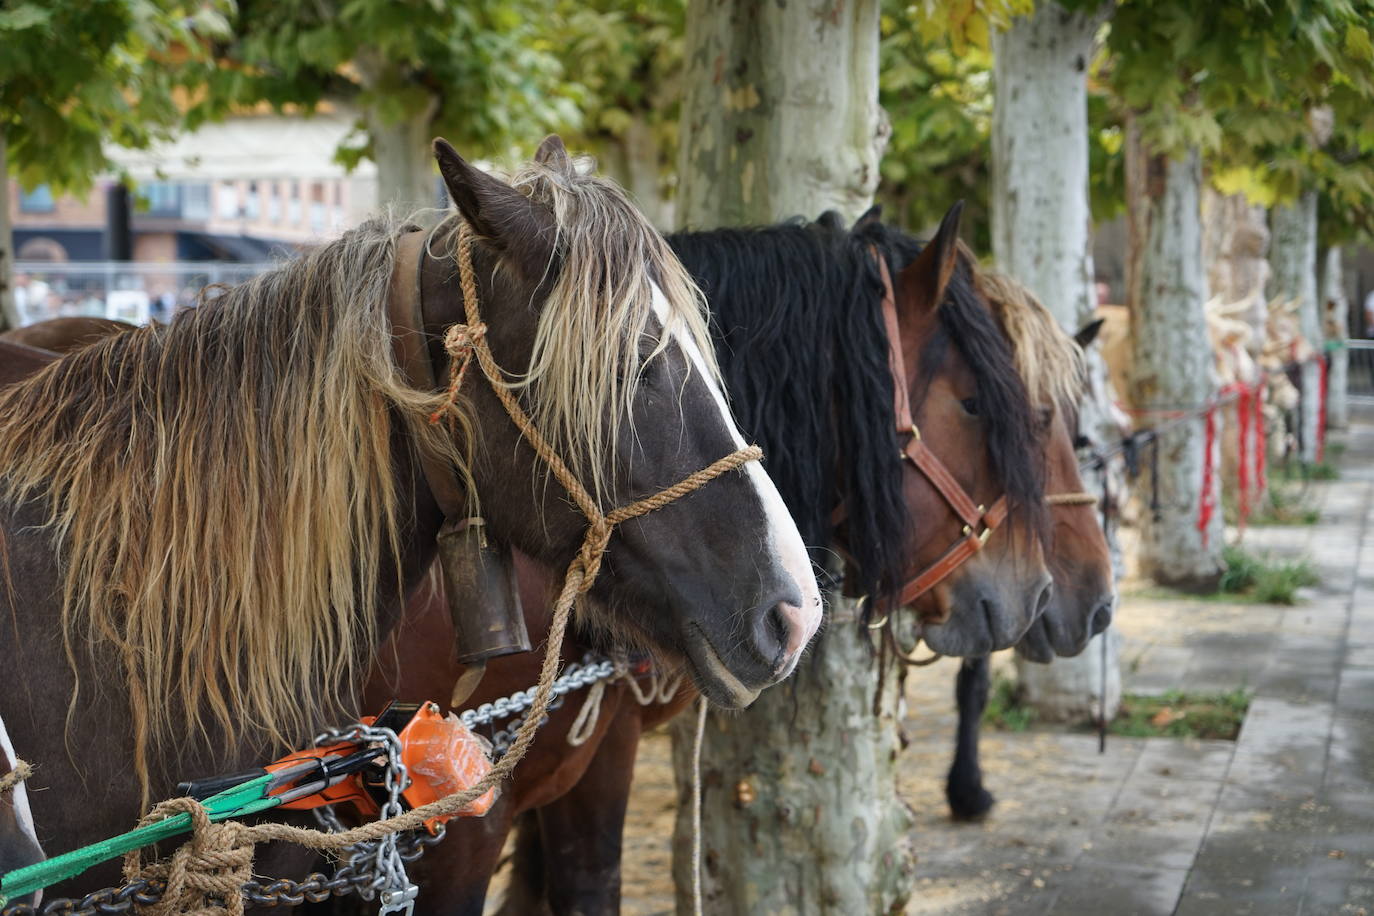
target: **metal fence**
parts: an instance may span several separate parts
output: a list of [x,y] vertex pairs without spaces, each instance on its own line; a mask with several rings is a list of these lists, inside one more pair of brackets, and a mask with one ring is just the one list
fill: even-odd
[[1348,351],[1348,398],[1352,401],[1367,403],[1374,403],[1374,340],[1352,338],[1347,341]]
[[15,292],[22,322],[26,324],[60,316],[91,315],[118,319],[142,324],[152,319],[167,320],[176,310],[196,305],[202,289],[211,284],[237,284],[271,267],[271,263],[199,262],[155,263],[147,262],[51,262],[17,261],[15,265]]

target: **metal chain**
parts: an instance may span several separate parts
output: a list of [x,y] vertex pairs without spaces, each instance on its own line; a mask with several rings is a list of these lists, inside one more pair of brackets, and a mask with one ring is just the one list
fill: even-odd
[[[360,877],[370,878],[355,890],[366,901],[380,895],[382,913],[412,913],[419,887],[409,881],[405,866],[405,860],[399,848],[399,833],[390,833],[378,839],[355,844],[347,850],[345,867]],[[387,760],[384,781],[387,799],[380,807],[379,820],[403,814],[402,794],[411,782],[403,760],[400,740],[394,730],[357,723],[345,729],[329,729],[315,737],[316,747],[344,743],[378,744],[385,748]],[[316,818],[328,831],[339,832],[345,829],[329,805],[316,810]]]
[[[315,872],[303,881],[279,879],[266,883],[251,881],[243,885],[244,900],[255,905],[288,907],[356,893],[369,901],[400,876],[406,889],[404,865],[420,858],[427,848],[443,840],[443,828],[434,836],[417,831],[391,836],[391,850],[380,849],[387,839],[355,847],[344,864],[331,877]],[[152,906],[160,900],[164,889],[161,882],[140,879],[121,886],[104,888],[80,898],[56,898],[36,908],[29,904],[16,904],[0,909],[0,916],[100,916],[130,912],[134,906]],[[462,712],[458,717],[470,729],[514,717],[506,727],[492,733],[493,757],[504,756],[524,720],[519,714],[530,708],[537,688],[533,687]],[[315,738],[315,745],[353,741],[384,743],[388,749],[387,781],[388,801],[384,818],[409,782],[395,733],[387,729],[373,729],[359,724],[346,729],[326,731]],[[589,652],[580,663],[573,663],[553,684],[554,701],[549,710],[560,708],[566,695],[617,675],[613,661]],[[316,817],[325,829],[337,831],[344,827],[329,805],[315,810]]]

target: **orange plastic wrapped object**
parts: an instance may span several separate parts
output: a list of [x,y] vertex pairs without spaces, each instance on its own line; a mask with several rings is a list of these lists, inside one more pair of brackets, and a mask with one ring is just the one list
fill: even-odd
[[[436,703],[424,703],[398,736],[403,749],[402,756],[412,783],[402,794],[411,808],[417,808],[473,786],[489,772],[492,767],[489,742],[474,733],[452,713],[442,716]],[[456,816],[483,816],[491,807],[497,798],[497,788],[493,788],[454,814],[435,817],[424,822],[431,834],[437,833],[439,825]]]

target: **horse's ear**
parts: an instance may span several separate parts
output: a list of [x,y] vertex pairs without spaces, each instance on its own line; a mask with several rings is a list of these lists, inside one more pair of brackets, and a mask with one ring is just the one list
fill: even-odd
[[865,227],[880,221],[882,213],[882,204],[875,204],[862,214],[855,222],[851,230],[853,232],[857,232]]
[[1097,337],[1102,327],[1105,322],[1105,318],[1097,318],[1082,326],[1074,335],[1074,340],[1081,349],[1086,350],[1093,342]]
[[534,155],[534,161],[544,165],[556,171],[565,172],[571,171],[572,167],[571,157],[562,139],[557,134],[550,134],[541,143]]
[[904,288],[908,301],[921,303],[930,308],[936,307],[945,299],[945,293],[957,262],[959,247],[959,226],[964,203],[961,199],[953,205],[943,218],[935,235],[912,262],[902,270],[899,281]]
[[505,254],[518,255],[522,261],[528,260],[534,270],[542,270],[547,263],[556,234],[553,216],[546,208],[528,198],[501,180],[473,166],[461,157],[448,142],[440,138],[433,141],[433,147],[441,175],[449,193],[459,211],[476,232]]

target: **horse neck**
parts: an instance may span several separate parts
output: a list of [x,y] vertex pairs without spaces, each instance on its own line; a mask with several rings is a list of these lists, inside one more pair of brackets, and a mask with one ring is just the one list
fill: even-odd
[[[403,502],[412,508],[403,525],[399,572],[394,566],[391,558],[384,556],[378,580],[383,591],[377,603],[378,625],[378,638],[383,641],[400,618],[406,598],[425,580],[437,554],[436,539],[443,521],[443,515],[426,482],[415,447],[404,431],[404,423],[394,422],[392,435],[393,471],[397,492],[403,495]],[[404,589],[399,600],[388,584],[396,582],[398,573]]]

